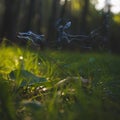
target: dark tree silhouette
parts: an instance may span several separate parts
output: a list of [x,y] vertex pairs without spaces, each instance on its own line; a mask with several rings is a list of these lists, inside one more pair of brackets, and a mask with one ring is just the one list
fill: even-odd
[[80,30],[82,34],[85,34],[87,25],[87,17],[89,10],[89,0],[84,0],[84,6],[83,7],[81,19],[82,19],[80,27]]
[[26,14],[26,18],[23,30],[26,31],[30,30],[31,28],[31,26],[34,14],[35,6],[35,0],[30,0],[29,6],[28,9],[28,13]]
[[55,39],[56,37],[56,32],[55,25],[57,18],[58,13],[59,3],[60,0],[53,0],[52,5],[51,15],[49,19],[48,28],[48,35],[47,33],[48,36],[47,37],[50,41]]
[[65,0],[64,5],[62,7],[60,14],[60,18],[63,19],[65,15],[66,11],[66,8],[68,0]]
[[20,3],[22,1],[18,0],[11,0],[13,1],[9,0],[6,0],[4,1],[5,5],[5,10],[3,18],[3,22],[2,26],[1,35],[2,38],[5,37],[8,39],[12,40],[13,42],[15,39],[15,35],[16,31],[17,21],[19,13]]
[[109,0],[105,0],[105,6],[103,10],[103,31],[104,41],[106,44],[106,46],[109,50],[110,46],[110,39],[109,41],[110,37],[109,39],[110,35],[109,36],[110,30],[109,32],[110,28],[110,10],[111,6],[109,2]]
[[35,19],[34,22],[35,30],[37,33],[41,33],[42,21],[42,2],[44,1],[40,0],[37,0],[36,3],[35,7],[36,5],[36,9],[34,19]]

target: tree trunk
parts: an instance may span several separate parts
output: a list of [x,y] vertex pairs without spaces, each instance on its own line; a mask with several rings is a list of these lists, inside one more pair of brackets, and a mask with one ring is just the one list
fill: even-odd
[[109,35],[110,31],[109,32],[110,28],[110,6],[111,8],[109,1],[110,0],[106,0],[105,3],[104,11],[103,16],[103,32],[105,47],[108,49],[110,49],[110,39],[109,41],[110,37],[110,33]]
[[3,22],[1,34],[1,38],[5,37],[10,40],[15,41],[16,33],[15,35],[16,31],[17,21],[19,13],[20,3],[22,1],[18,0],[20,1],[15,0],[11,1],[12,0],[5,0],[5,10],[3,18]]
[[56,30],[55,25],[57,17],[58,11],[58,9],[59,5],[58,7],[59,3],[60,0],[53,0],[52,7],[51,15],[49,21],[48,26],[48,30],[47,34],[48,32],[47,36],[47,40],[48,38],[51,42],[51,40],[55,40],[56,38]]
[[25,25],[23,29],[23,31],[27,31],[31,29],[32,29],[32,22],[34,14],[35,4],[35,0],[30,0],[28,11],[28,13],[26,15]]
[[82,34],[85,34],[86,33],[87,21],[87,17],[89,10],[89,0],[84,0],[84,4],[82,14],[81,20],[82,19],[80,28],[82,28],[80,30]]
[[62,5],[62,9],[60,14],[60,18],[63,19],[66,12],[66,8],[68,0],[65,0],[65,2],[63,6]]
[[37,33],[41,33],[42,21],[42,0],[37,0],[36,5],[35,19],[34,22],[35,26],[35,30]]

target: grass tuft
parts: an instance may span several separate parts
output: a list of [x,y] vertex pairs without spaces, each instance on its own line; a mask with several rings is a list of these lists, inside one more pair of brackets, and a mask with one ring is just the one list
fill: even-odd
[[33,51],[26,48],[21,48],[16,46],[10,47],[1,46],[0,55],[0,89],[1,87],[0,96],[0,119],[7,120],[15,120],[22,119],[26,120],[30,119],[37,120],[41,119],[50,120],[92,120],[96,119],[99,120],[107,120],[105,119],[114,120],[118,120],[120,117],[119,112],[120,114],[120,92],[119,94],[120,86],[120,77],[119,73],[120,69],[120,56],[104,53],[87,53],[73,52],[53,51],[49,50],[43,51]]

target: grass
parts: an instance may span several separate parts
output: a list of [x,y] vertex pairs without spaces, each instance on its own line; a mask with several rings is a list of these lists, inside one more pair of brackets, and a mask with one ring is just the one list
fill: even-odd
[[50,50],[42,51],[36,51],[25,48],[24,49],[16,46],[12,47],[1,46],[0,51],[0,98],[0,119],[5,120],[41,120],[39,119],[52,120],[106,120],[106,119],[113,120],[118,120],[120,117],[119,113],[120,111],[120,92],[119,94],[120,86],[120,74],[119,76],[120,68],[120,56],[110,54],[102,53],[88,53],[72,52],[54,51]]

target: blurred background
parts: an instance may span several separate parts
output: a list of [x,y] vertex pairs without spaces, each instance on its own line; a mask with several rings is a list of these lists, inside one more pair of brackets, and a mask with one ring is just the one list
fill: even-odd
[[[0,0],[0,42],[2,42],[3,38],[7,38],[9,40],[17,43],[16,35],[17,37],[18,32],[25,32],[31,29],[34,33],[43,34],[46,36],[46,40],[50,41],[52,40],[56,40],[56,21],[61,18],[67,21],[69,20],[73,23],[72,24],[69,30],[69,33],[73,34],[77,34],[88,35],[92,30],[101,28],[104,30],[103,35],[108,41],[110,50],[115,53],[120,53],[120,0]],[[100,32],[102,31],[97,31]]]

